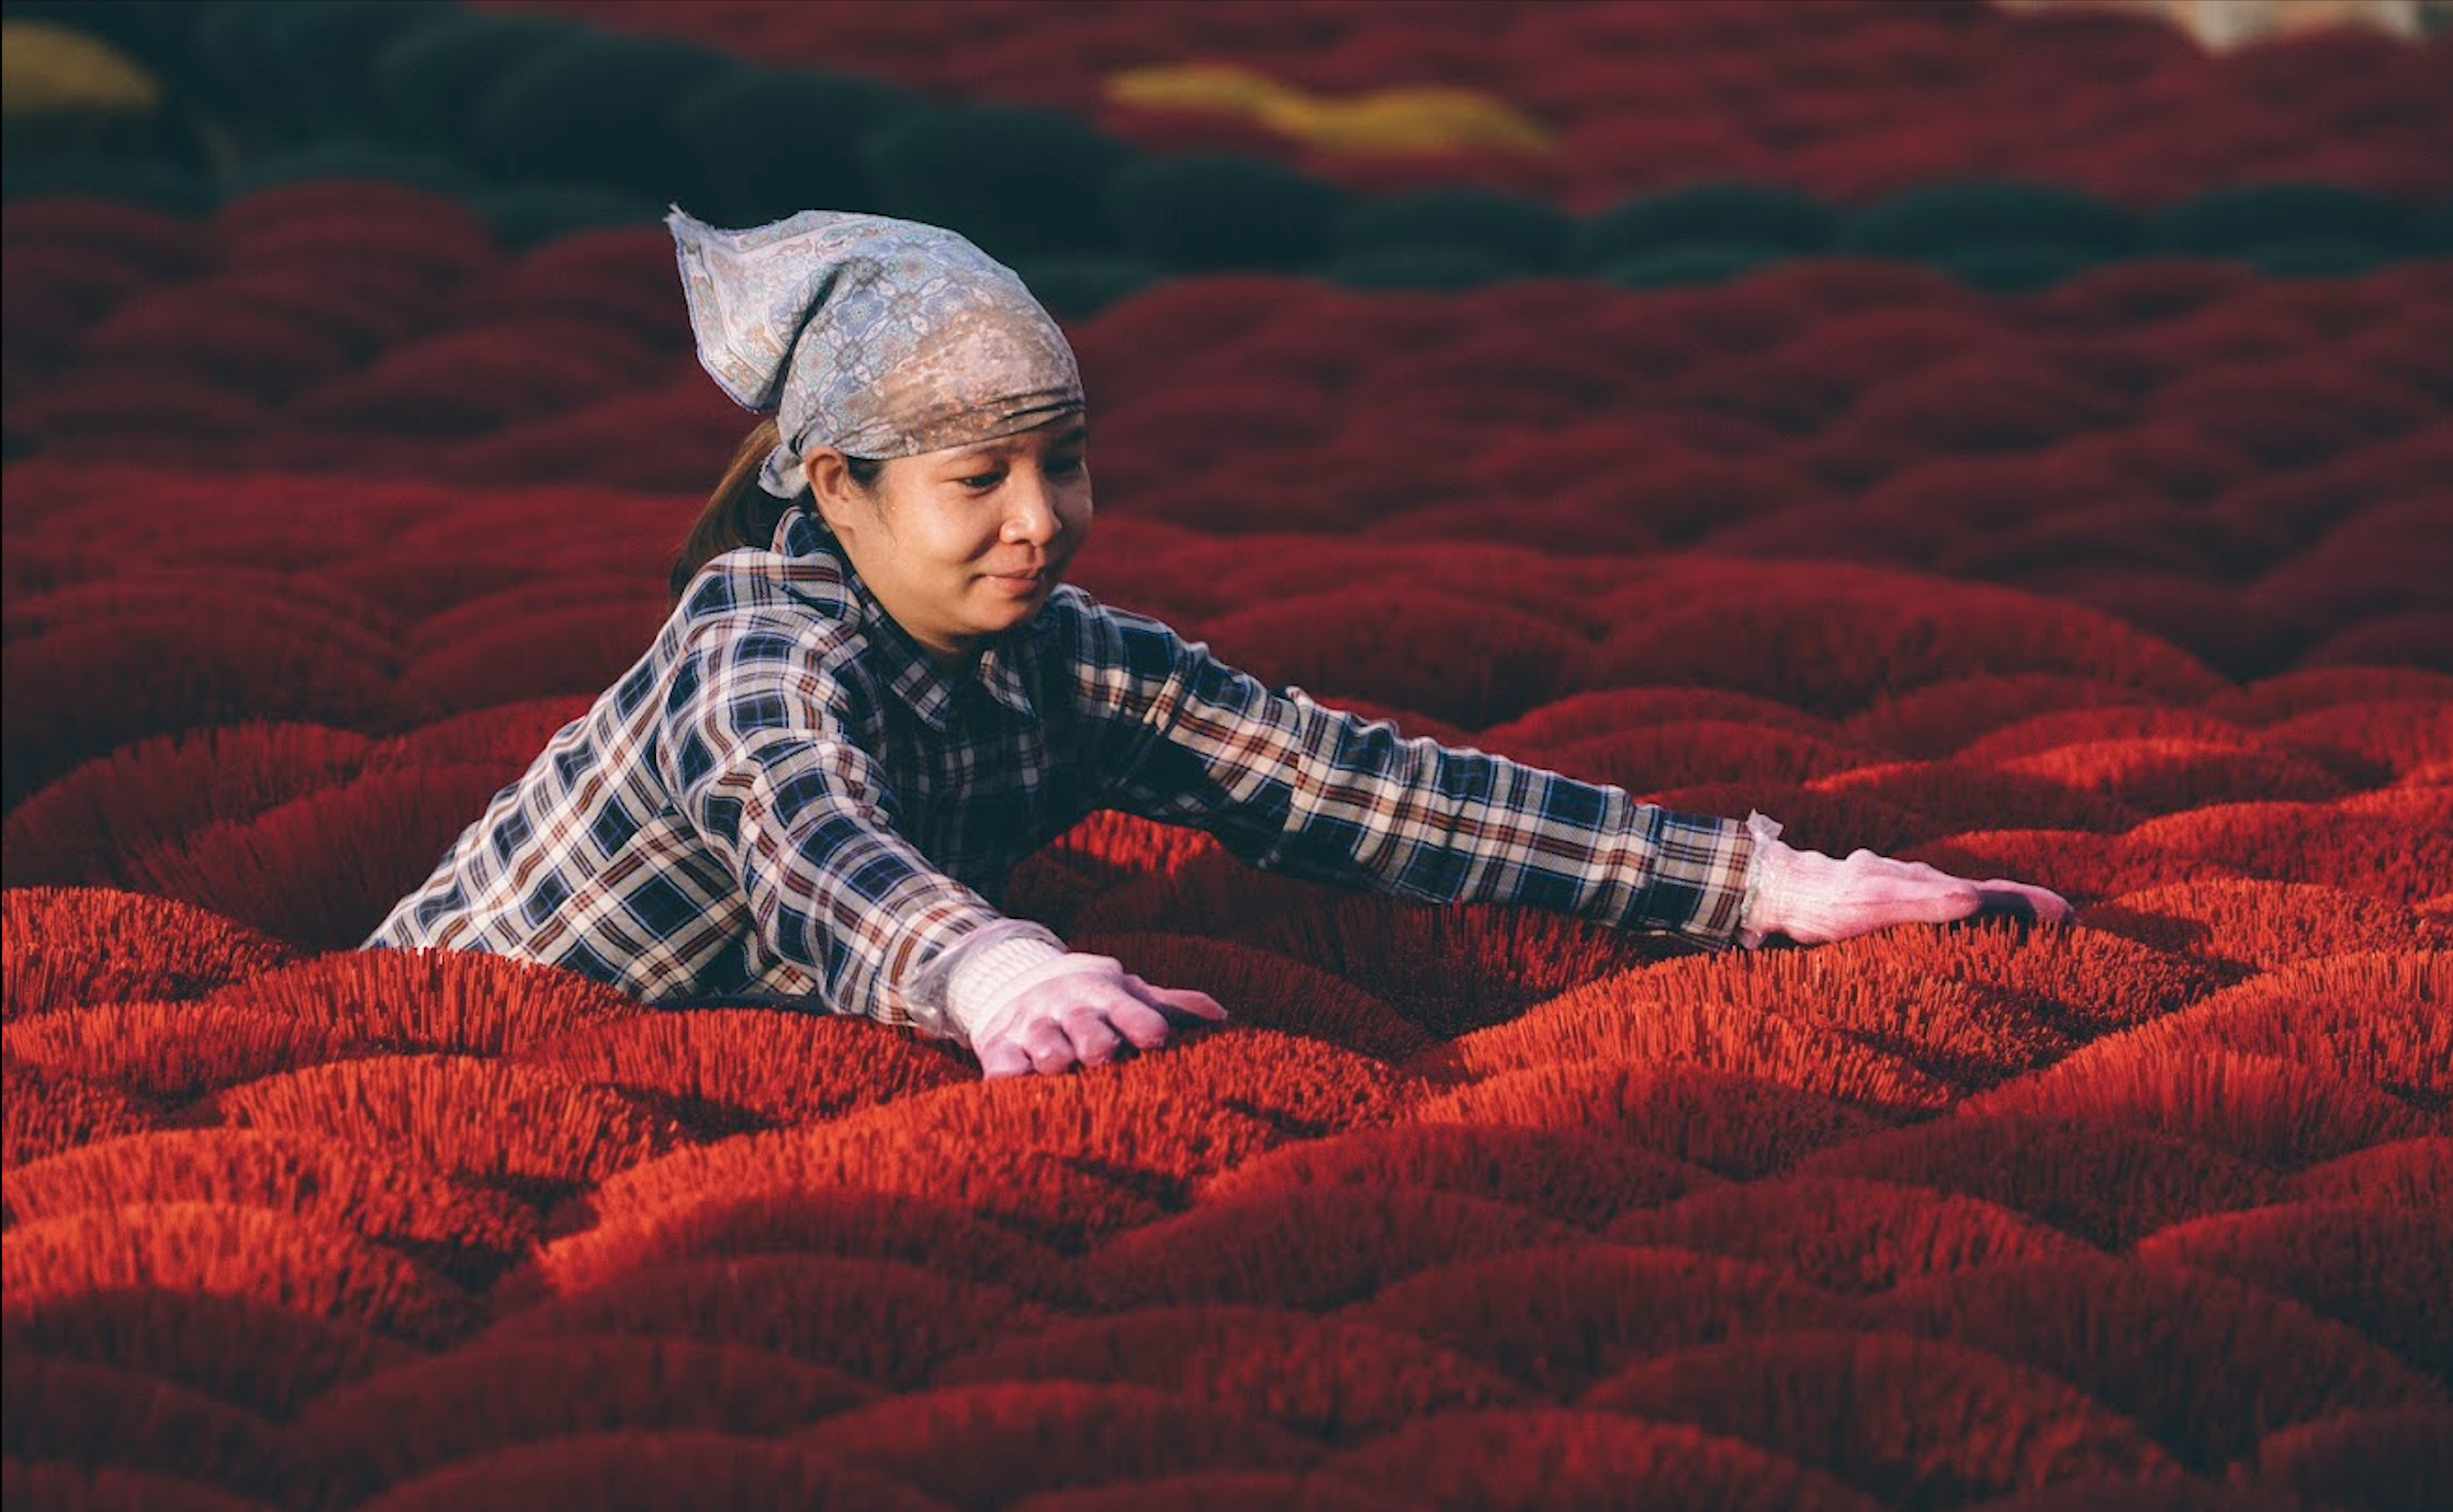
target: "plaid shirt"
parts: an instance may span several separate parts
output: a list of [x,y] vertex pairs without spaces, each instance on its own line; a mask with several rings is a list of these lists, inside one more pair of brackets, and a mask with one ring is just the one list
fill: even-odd
[[1207,829],[1245,862],[1275,872],[1437,903],[1515,904],[1725,945],[1737,928],[1753,842],[1739,821],[1675,814],[1625,793],[1470,749],[1448,748],[1258,683],[1162,625],[1060,584],[1032,621],[990,645],[968,676],[944,670],[884,611],[810,513],[796,508],[780,523],[770,549],[726,552],[696,577],[648,653],[489,805],[419,889],[396,905],[366,945],[489,950],[575,968],[653,1003],[721,994],[772,994],[943,1034],[941,988],[947,951],[1003,924],[995,903],[1014,864],[1102,807]]

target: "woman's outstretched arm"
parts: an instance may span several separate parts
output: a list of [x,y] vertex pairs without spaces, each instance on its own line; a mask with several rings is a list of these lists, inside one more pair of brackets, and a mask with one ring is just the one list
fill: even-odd
[[1233,853],[1260,868],[1438,904],[1488,903],[1545,908],[1625,929],[1670,932],[1706,945],[1758,945],[1773,934],[1817,943],[1905,922],[1946,922],[1996,906],[2055,919],[2067,913],[2054,894],[2000,881],[1979,884],[1863,851],[1840,862],[1778,842],[1778,825],[1671,811],[1625,791],[1481,751],[1403,737],[1387,723],[1324,706],[1298,689],[1272,690],[1151,618],[1087,604],[1082,696],[1107,744],[1102,802],[1124,810],[1208,829]]

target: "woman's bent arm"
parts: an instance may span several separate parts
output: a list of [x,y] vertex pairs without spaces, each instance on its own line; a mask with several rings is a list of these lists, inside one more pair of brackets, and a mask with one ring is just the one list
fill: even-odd
[[942,968],[949,950],[987,932],[1007,933],[1016,927],[974,890],[941,872],[895,829],[894,796],[870,754],[844,738],[849,683],[828,674],[829,649],[807,624],[752,611],[697,627],[667,690],[659,754],[666,783],[703,841],[739,881],[753,929],[768,950],[818,977],[828,1007],[944,1036],[955,1033],[944,1011]]

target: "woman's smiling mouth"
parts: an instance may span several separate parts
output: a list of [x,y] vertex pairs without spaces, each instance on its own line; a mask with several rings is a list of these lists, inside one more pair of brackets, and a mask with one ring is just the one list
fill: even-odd
[[1047,573],[1045,567],[1037,570],[1016,574],[986,574],[986,580],[1001,591],[1016,597],[1024,597],[1035,592],[1047,581]]

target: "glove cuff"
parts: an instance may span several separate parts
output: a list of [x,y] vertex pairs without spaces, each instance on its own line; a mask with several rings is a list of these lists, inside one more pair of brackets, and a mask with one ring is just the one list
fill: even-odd
[[1016,1012],[1042,985],[1061,977],[1090,975],[1122,978],[1121,964],[1113,958],[1075,952],[1033,939],[1007,941],[984,949],[978,962],[965,962],[958,968],[949,1012],[975,1053],[983,1048],[983,1040],[1007,1037],[1013,1029]]
[[966,1038],[968,1025],[960,1012],[954,985],[957,977],[987,954],[1005,946],[1036,942],[1046,946],[1044,953],[1063,954],[1064,944],[1042,925],[1027,921],[1000,918],[970,933],[933,958],[901,988],[904,1004],[914,1027],[937,1038]]
[[1002,1001],[1022,978],[1038,966],[1067,955],[1065,947],[1033,934],[1002,939],[967,952],[953,968],[947,985],[948,1005],[957,1020],[966,1019],[965,1008]]
[[1759,950],[1770,934],[1776,931],[1777,872],[1781,853],[1791,849],[1777,840],[1785,826],[1757,811],[1750,811],[1745,825],[1754,842],[1735,941],[1746,950]]

